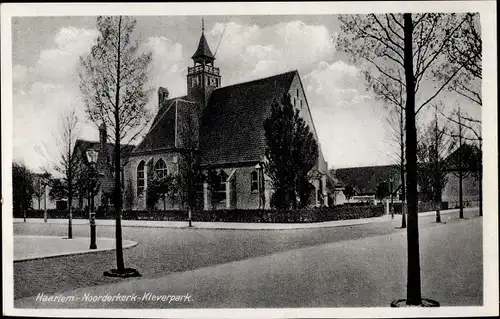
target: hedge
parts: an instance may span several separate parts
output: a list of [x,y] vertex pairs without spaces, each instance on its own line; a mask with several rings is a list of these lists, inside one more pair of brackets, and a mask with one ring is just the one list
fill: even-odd
[[[434,203],[430,202],[422,202],[418,203],[418,212],[420,213],[424,212],[435,211],[437,207],[438,206]],[[401,203],[395,203],[394,206],[394,213],[397,214],[401,214]],[[450,208],[448,207],[448,202],[441,202],[441,206],[440,209],[442,210],[446,210]],[[405,206],[407,210],[407,203],[405,203]]]
[[[274,210],[252,209],[219,210],[205,211],[192,211],[192,221],[209,222],[238,222],[261,223],[306,223],[341,220],[377,217],[381,216],[385,213],[384,206],[380,205],[376,206],[354,206],[310,208],[297,210]],[[144,210],[126,210],[122,212],[122,218],[126,220],[147,220],[170,221],[186,221],[188,218],[188,212],[184,210],[152,210],[148,211]],[[111,209],[107,210],[101,209],[96,212],[96,218],[101,219],[114,219],[114,215]],[[68,218],[68,211],[48,210],[48,218]],[[27,212],[27,218],[43,218],[43,210],[31,210]],[[73,218],[78,219],[88,219],[88,211],[73,211]],[[14,213],[14,218],[23,218],[23,213]]]

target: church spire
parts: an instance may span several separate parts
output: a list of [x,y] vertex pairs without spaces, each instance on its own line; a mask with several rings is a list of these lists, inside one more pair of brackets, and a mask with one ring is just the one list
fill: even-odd
[[210,49],[207,41],[204,34],[204,28],[205,30],[204,22],[204,18],[202,18],[202,32],[198,47],[196,51],[192,57],[195,63],[206,64],[212,64],[215,59]]

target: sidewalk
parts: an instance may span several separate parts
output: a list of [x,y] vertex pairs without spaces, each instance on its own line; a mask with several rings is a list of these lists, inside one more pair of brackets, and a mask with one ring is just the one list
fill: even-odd
[[[313,223],[242,223],[220,222],[192,222],[192,229],[228,229],[251,230],[275,230],[298,229],[323,228],[349,226],[388,221],[392,219],[390,215],[384,215],[379,217],[332,221]],[[122,227],[141,227],[164,228],[188,228],[188,221],[163,221],[141,220],[122,220]],[[114,226],[116,221],[112,219],[96,219],[96,226]],[[47,223],[52,224],[67,224],[67,219],[48,219]],[[73,219],[73,225],[88,225],[88,219]],[[36,218],[28,218],[25,223],[32,223],[43,224],[45,220]],[[423,217],[435,215],[435,211],[419,213],[419,217]],[[458,209],[441,211],[442,216],[447,214],[458,213]],[[24,223],[23,218],[15,218],[13,223]],[[464,208],[465,212],[476,210],[478,208]]]
[[[97,249],[89,249],[89,238],[85,237],[75,237],[71,239],[58,236],[15,236],[14,237],[14,262],[18,262],[55,257],[66,256],[78,254],[92,253],[102,251],[115,250],[115,239],[109,238],[97,238],[96,241]],[[135,247],[138,243],[133,241],[123,240],[123,249]]]

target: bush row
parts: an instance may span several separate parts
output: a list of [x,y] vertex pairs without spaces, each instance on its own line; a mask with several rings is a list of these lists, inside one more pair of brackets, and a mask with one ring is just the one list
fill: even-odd
[[[192,211],[192,221],[213,222],[238,222],[261,223],[307,223],[327,221],[378,217],[384,214],[384,206],[378,205],[379,206],[329,207],[311,208],[296,210],[274,210],[252,209],[217,210],[207,211]],[[188,218],[188,212],[184,210],[151,210],[147,211],[143,210],[126,210],[122,212],[122,218],[128,220],[186,221]],[[68,211],[52,210],[48,210],[48,218],[68,218]],[[96,213],[96,218],[101,219],[113,219],[114,215],[111,209],[107,210],[98,210]],[[31,210],[27,212],[27,218],[43,218],[43,210]],[[78,219],[88,219],[88,211],[78,211],[73,211],[73,218]],[[23,218],[23,213],[14,213],[14,218]]]
[[[435,203],[431,202],[422,202],[418,203],[418,211],[419,213],[423,212],[427,212],[436,210],[437,206]],[[397,214],[401,214],[401,205],[400,203],[396,203],[395,205],[394,203],[394,213]],[[440,210],[445,210],[449,209],[449,207],[448,202],[442,202],[441,205]],[[405,207],[407,207],[407,203],[405,203]]]

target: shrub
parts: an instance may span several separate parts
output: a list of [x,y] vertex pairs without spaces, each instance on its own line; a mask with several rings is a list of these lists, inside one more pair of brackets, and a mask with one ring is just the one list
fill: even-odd
[[[379,205],[377,206],[357,206],[306,208],[298,210],[281,210],[245,209],[201,211],[197,210],[192,212],[192,220],[200,222],[237,222],[260,223],[307,223],[340,220],[364,218],[376,217],[384,215],[384,206]],[[186,221],[188,218],[188,212],[184,210],[124,210],[122,213],[122,218],[128,220]],[[96,218],[103,219],[114,219],[115,217],[112,208],[108,208],[100,207],[96,213]],[[54,210],[48,210],[48,218],[67,218],[68,211]],[[73,211],[73,218],[77,219],[81,218],[85,219],[89,217],[87,211]],[[43,210],[31,210],[27,217],[32,218],[43,218]],[[24,215],[15,212],[14,217],[20,218]]]

